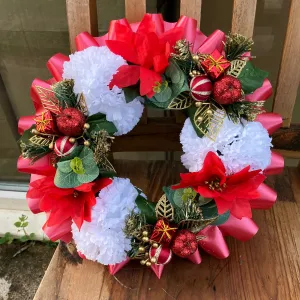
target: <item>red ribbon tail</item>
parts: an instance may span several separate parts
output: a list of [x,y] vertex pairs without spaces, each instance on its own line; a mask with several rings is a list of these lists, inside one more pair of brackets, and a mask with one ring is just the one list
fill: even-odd
[[197,235],[205,236],[205,238],[200,240],[199,240],[198,244],[200,245],[203,250],[219,259],[224,259],[228,257],[229,255],[229,251],[225,240],[222,233],[217,226],[207,226],[207,227],[200,231]]
[[49,238],[51,241],[61,240],[67,243],[71,241],[72,239],[72,234],[71,230],[72,220],[70,217],[69,219],[67,219],[61,223],[53,226],[49,226],[47,225],[48,221],[44,224],[43,229],[45,233]]
[[24,131],[29,129],[32,125],[36,124],[34,120],[35,116],[22,116],[24,117],[20,117],[18,124],[18,131],[21,136],[24,132]]
[[257,199],[254,199],[250,201],[251,208],[254,209],[270,209],[273,205],[275,202],[277,198],[277,194],[273,189],[266,185],[267,184],[262,183],[258,188],[257,191],[260,195],[261,196]]
[[112,275],[114,275],[126,265],[129,263],[130,259],[128,256],[125,260],[119,263],[111,265],[108,266],[109,270],[109,273]]
[[252,219],[248,218],[245,217],[241,219],[237,219],[237,218],[231,215],[230,216],[227,222],[219,226],[218,226],[221,231],[224,235],[228,235],[233,237],[241,241],[246,241],[250,239],[256,234],[258,230],[258,226],[256,225]]
[[207,38],[200,47],[199,46],[198,52],[206,54],[210,54],[216,49],[221,53],[222,53],[224,46],[223,42],[225,41],[225,33],[219,30],[215,30],[211,35],[207,37]]
[[69,61],[69,57],[64,55],[60,53],[58,53],[50,58],[47,63],[47,67],[56,81],[60,81],[64,78],[62,78],[63,70],[63,65],[65,61]]
[[87,32],[83,32],[76,36],[75,40],[76,46],[77,51],[81,51],[89,47],[94,46],[99,46],[98,42]]
[[153,264],[152,263],[151,268],[155,274],[158,278],[159,280],[161,277],[163,272],[164,266],[165,265],[161,265]]
[[277,130],[281,127],[282,123],[282,118],[279,114],[273,113],[262,113],[258,115],[257,116],[255,120],[255,121],[260,122],[267,131],[268,131],[269,135],[271,135]]
[[262,86],[254,91],[252,94],[249,94],[245,96],[246,101],[254,102],[255,101],[264,101],[268,99],[272,94],[272,86],[269,80],[267,79],[265,79]]
[[198,248],[195,252],[187,257],[186,258],[195,264],[200,264],[202,260],[200,254],[199,250]]
[[264,174],[267,175],[272,175],[279,174],[283,171],[284,167],[284,159],[282,155],[274,151],[272,151],[271,156],[271,162],[269,166],[264,170]]

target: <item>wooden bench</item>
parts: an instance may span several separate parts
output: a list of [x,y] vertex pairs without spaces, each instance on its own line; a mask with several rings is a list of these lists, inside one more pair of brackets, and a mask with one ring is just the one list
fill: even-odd
[[[159,281],[154,274],[137,262],[132,262],[112,277],[108,272],[107,267],[85,260],[80,264],[71,264],[65,260],[59,248],[56,251],[34,299],[43,300],[57,299],[61,300],[128,299],[242,299],[300,299],[300,259],[299,255],[300,243],[300,221],[299,217],[300,193],[300,168],[286,167],[282,175],[268,178],[268,184],[278,191],[278,201],[272,210],[264,211],[255,211],[253,218],[261,230],[253,239],[245,243],[227,237],[228,246],[231,253],[229,259],[219,260],[202,252],[203,259],[200,266],[176,257],[165,269],[162,277]],[[282,114],[284,121],[283,127],[273,137],[273,143],[276,149],[288,157],[300,158],[300,126],[291,122],[300,76],[300,17],[300,0],[291,0],[289,19],[277,86],[275,92],[273,111]],[[179,140],[179,133],[182,127],[182,116],[172,115],[162,118],[148,118],[145,112],[140,124],[127,136],[117,138],[112,151],[181,151]],[[179,180],[179,173],[184,170],[179,162],[166,161],[140,162],[116,161],[115,166],[119,176],[129,177],[133,183],[143,189],[151,200],[156,201],[161,195],[161,186],[173,184]],[[66,0],[67,5],[71,50],[74,51],[74,36],[83,31],[87,31],[97,36],[97,23],[96,0]],[[234,0],[232,23],[232,31],[249,36],[253,34],[256,6],[256,0]],[[125,0],[126,16],[130,22],[139,21],[146,11],[146,0]],[[201,9],[201,0],[180,0],[180,13],[197,19],[200,25]]]

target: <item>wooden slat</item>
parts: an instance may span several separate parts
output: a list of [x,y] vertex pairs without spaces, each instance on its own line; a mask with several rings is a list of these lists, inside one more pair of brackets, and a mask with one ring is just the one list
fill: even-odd
[[74,52],[76,50],[75,43],[75,37],[80,33],[86,31],[94,36],[98,36],[98,32],[97,11],[96,0],[66,0],[67,16],[69,33],[70,45],[71,52]]
[[[299,251],[300,247],[300,171],[295,168],[286,168],[279,181],[272,177],[268,183],[278,191],[278,200],[272,209],[266,211],[260,210],[253,211],[253,218],[259,227],[257,235],[247,242],[238,241],[230,237],[226,238],[230,252],[229,258],[220,261],[201,250],[202,261],[200,265],[193,264],[187,260],[176,257],[166,266],[162,277],[159,281],[150,270],[135,261],[131,262],[114,276],[109,275],[106,266],[84,260],[82,265],[73,265],[64,261],[61,252],[57,249],[34,299],[39,300],[52,300],[56,299],[71,300],[126,299],[137,300],[154,299],[158,300],[175,299],[181,300],[188,299],[253,300],[257,299],[262,300],[278,299],[289,300],[300,299],[300,255]],[[179,173],[183,171],[181,163],[159,162],[136,162],[116,161],[116,168],[121,177],[129,177],[134,185],[142,189],[151,201],[157,201],[162,193],[162,186],[176,183],[179,179]]]
[[248,37],[252,37],[253,36],[254,26],[256,7],[257,0],[234,0],[233,9],[232,21],[231,30],[234,33],[239,33]]
[[130,23],[137,22],[142,20],[143,16],[146,12],[146,0],[125,0],[125,16]]
[[293,110],[297,95],[300,78],[300,0],[291,0],[291,4],[290,9],[288,23],[286,36],[284,44],[283,53],[278,78],[277,86],[273,106],[273,111],[282,115],[284,120],[283,127],[289,127],[292,119]]
[[202,0],[181,0],[180,3],[180,14],[183,15],[196,19],[198,24],[198,27],[200,27],[201,15],[201,10]]

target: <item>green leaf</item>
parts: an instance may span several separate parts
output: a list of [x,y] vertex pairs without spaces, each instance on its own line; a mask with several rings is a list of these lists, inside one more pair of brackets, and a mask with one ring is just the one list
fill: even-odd
[[90,127],[88,130],[88,132],[96,131],[105,130],[111,135],[118,131],[117,130],[116,126],[113,123],[106,120],[106,115],[101,113],[98,113],[91,116],[87,119],[87,123],[91,126]]
[[77,146],[71,154],[67,156],[63,157],[61,157],[59,163],[65,161],[69,161],[75,157],[78,157],[79,155],[82,151],[84,147],[83,145],[78,145],[80,146]]
[[93,151],[89,148],[88,147],[84,147],[83,151],[81,152],[79,156],[81,159],[83,164],[83,168],[84,168],[87,173],[88,171],[88,170],[95,167],[96,163],[94,159],[94,155]]
[[173,200],[176,206],[177,205],[178,207],[182,207],[183,203],[182,197],[184,192],[184,189],[178,189],[177,191],[176,189],[173,195]]
[[135,201],[137,206],[141,212],[141,213],[145,215],[146,221],[151,224],[155,224],[157,219],[156,218],[155,209],[156,203],[150,202],[146,199],[140,195],[138,195]]
[[212,201],[202,206],[201,207],[202,212],[204,219],[208,219],[213,218],[218,216],[218,211],[216,205],[214,201]]
[[187,113],[189,117],[195,131],[200,138],[202,138],[204,135],[199,129],[196,125],[194,121],[194,116],[196,112],[197,108],[194,106],[192,106],[187,109]]
[[224,224],[229,218],[230,216],[230,211],[225,212],[224,214],[220,215],[219,216],[213,223],[210,224],[212,225],[216,225],[216,226]]
[[116,176],[117,174],[116,172],[110,171],[103,169],[100,168],[99,170],[99,174],[101,178],[111,178]]
[[24,222],[22,225],[23,228],[26,228],[27,227],[29,223],[28,222]]
[[139,90],[138,86],[129,86],[131,87],[127,87],[123,88],[124,93],[125,97],[126,103],[128,103],[132,101],[137,97],[140,96],[139,91]]
[[81,185],[81,183],[77,178],[78,175],[73,172],[68,173],[64,173],[57,169],[56,172],[54,180],[54,183],[57,187],[62,188],[72,188]]
[[267,72],[255,67],[249,60],[237,78],[240,80],[244,93],[247,94],[254,92],[256,89],[262,86],[264,79],[268,77],[268,72]]
[[164,186],[163,189],[164,193],[165,193],[168,200],[169,200],[173,207],[177,207],[177,206],[174,201],[174,198],[175,190],[173,190],[172,191],[171,186]]
[[20,228],[21,226],[21,222],[15,222],[14,225],[15,227]]
[[94,167],[87,170],[86,171],[84,174],[79,174],[77,177],[78,181],[81,183],[86,183],[91,182],[98,177],[99,173],[99,168],[95,164]]
[[27,242],[29,239],[30,238],[26,235],[25,235],[21,237],[20,237],[19,241],[23,242]]
[[61,161],[57,163],[57,167],[61,172],[66,173],[72,172],[72,168],[71,165],[72,159],[71,161],[69,160],[65,161],[62,161],[61,163]]
[[31,240],[35,239],[35,233],[30,233],[29,237]]
[[[83,174],[85,173],[85,169],[84,169],[82,160],[78,157],[73,158],[70,162],[69,165],[74,173],[75,173],[79,175],[79,174]],[[60,170],[62,171],[61,167]]]

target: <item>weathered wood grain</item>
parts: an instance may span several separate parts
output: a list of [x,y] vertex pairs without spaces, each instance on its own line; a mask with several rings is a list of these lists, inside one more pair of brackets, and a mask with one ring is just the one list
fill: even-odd
[[283,127],[289,127],[292,119],[293,110],[297,95],[300,78],[300,67],[299,69],[300,61],[300,22],[300,0],[291,0],[291,2],[287,29],[282,56],[275,95],[273,106],[273,111],[282,115],[284,120]]
[[[300,239],[299,235],[300,227],[299,213],[300,197],[300,170],[296,168],[289,168],[284,176],[289,176],[289,183],[285,188],[291,190],[295,201],[281,201],[283,194],[286,190],[280,190],[278,201],[271,210],[263,211],[255,211],[253,218],[260,228],[258,234],[250,241],[244,243],[227,237],[228,245],[231,253],[229,258],[224,260],[218,260],[202,252],[202,265],[195,265],[188,261],[176,258],[166,266],[162,277],[159,281],[152,272],[144,267],[140,266],[138,262],[132,262],[114,276],[109,275],[107,268],[99,264],[84,260],[83,264],[75,266],[65,262],[57,249],[34,299],[39,300],[69,300],[124,299],[140,300],[147,299],[213,299],[223,300],[257,299],[261,300],[280,299],[300,299]],[[116,168],[122,177],[130,177],[133,183],[143,189],[152,201],[157,201],[161,194],[161,186],[177,182],[179,173],[183,169],[180,163],[160,162],[136,162],[116,161]]]
[[200,27],[201,16],[201,12],[202,0],[181,0],[180,3],[180,14],[183,15],[193,18],[197,20],[198,27]]
[[98,36],[98,28],[96,0],[66,0],[67,16],[69,33],[70,45],[71,52],[74,52],[76,50],[75,43],[75,37],[80,33],[86,31],[94,36]]
[[142,21],[143,16],[146,12],[146,0],[125,0],[125,16],[130,23]]
[[234,33],[239,33],[248,37],[252,37],[254,28],[255,15],[256,11],[256,6],[257,0],[234,0],[232,19],[231,31]]

